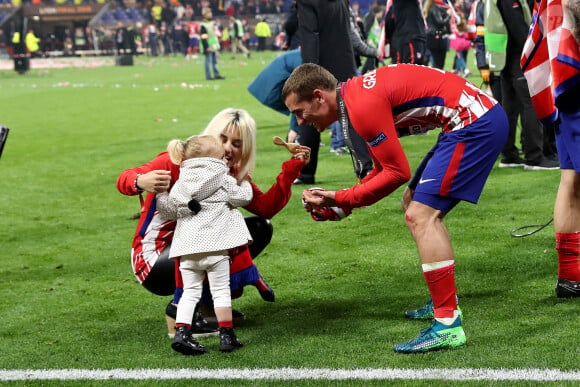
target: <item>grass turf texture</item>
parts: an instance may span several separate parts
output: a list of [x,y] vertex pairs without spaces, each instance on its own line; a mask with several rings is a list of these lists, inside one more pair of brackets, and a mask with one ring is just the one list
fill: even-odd
[[[169,299],[148,294],[132,277],[129,255],[140,200],[119,194],[114,187],[119,172],[152,159],[173,138],[184,138],[201,131],[215,112],[230,106],[248,109],[258,123],[258,155],[254,181],[266,191],[290,154],[270,141],[274,135],[285,137],[289,118],[260,105],[246,90],[246,86],[276,53],[266,53],[242,62],[223,55],[219,66],[227,81],[205,82],[202,61],[187,62],[179,58],[136,58],[135,66],[33,70],[22,76],[10,71],[0,71],[0,123],[12,128],[0,162],[2,189],[0,193],[1,288],[0,369],[185,368],[254,368],[301,367],[324,368],[552,368],[578,371],[579,340],[578,300],[558,300],[552,292],[556,277],[556,257],[552,225],[528,238],[512,238],[509,231],[520,226],[545,222],[550,219],[560,171],[529,171],[494,168],[478,206],[462,203],[446,219],[457,258],[456,277],[469,345],[459,350],[415,355],[394,355],[392,345],[413,337],[429,323],[404,320],[403,310],[421,306],[428,297],[414,245],[405,225],[399,203],[403,188],[374,205],[356,211],[342,222],[313,222],[301,207],[300,196],[303,186],[294,187],[289,205],[273,219],[274,238],[255,262],[278,296],[275,303],[264,303],[252,287],[232,305],[246,313],[249,320],[237,326],[237,334],[246,347],[230,355],[219,354],[217,337],[200,339],[210,353],[193,359],[171,351],[162,312]],[[355,184],[349,158],[330,154],[328,133],[323,134],[316,185],[335,190]],[[436,132],[429,135],[402,139],[412,169],[436,140]]]

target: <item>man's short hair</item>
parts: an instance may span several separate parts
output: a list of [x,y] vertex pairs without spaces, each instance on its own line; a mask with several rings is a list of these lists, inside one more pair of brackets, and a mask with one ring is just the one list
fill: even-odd
[[285,83],[282,90],[282,100],[285,101],[290,94],[294,93],[299,101],[310,100],[313,96],[314,89],[334,90],[338,84],[338,80],[327,70],[323,67],[319,65],[311,63],[304,63],[295,69]]

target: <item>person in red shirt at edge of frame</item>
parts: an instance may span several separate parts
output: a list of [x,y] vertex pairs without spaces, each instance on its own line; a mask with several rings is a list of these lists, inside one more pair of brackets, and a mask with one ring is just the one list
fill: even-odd
[[[166,296],[173,294],[173,298],[168,304],[165,311],[169,337],[173,338],[175,331],[175,320],[178,305],[183,289],[178,260],[169,260],[169,252],[176,224],[175,220],[163,219],[156,207],[156,193],[169,192],[179,177],[180,166],[172,163],[168,153],[164,151],[148,162],[140,166],[124,170],[118,177],[117,188],[122,195],[140,195],[141,211],[131,248],[131,264],[137,280],[146,289],[155,295]],[[229,250],[231,299],[240,297],[246,284],[255,286],[265,301],[274,301],[274,293],[262,278],[253,262],[254,258],[269,244],[273,231],[270,219],[286,206],[292,194],[292,184],[302,169],[310,160],[310,148],[301,145],[290,159],[282,163],[282,169],[273,185],[265,193],[251,180],[253,198],[249,204],[243,208],[256,216],[246,216],[245,221],[253,240],[252,244]],[[215,136],[223,142],[226,162],[233,176],[239,179],[253,172],[256,155],[256,123],[250,114],[242,109],[226,108],[216,114],[201,134]],[[211,297],[206,283],[191,328],[194,337],[215,335],[219,332],[203,318],[202,310],[212,312]],[[234,310],[234,320],[246,319],[244,314]],[[141,196],[146,191],[145,199]]]
[[400,136],[421,134],[436,128],[442,129],[434,146],[421,162],[403,195],[402,202],[406,224],[416,244],[422,264],[423,274],[432,298],[421,308],[404,312],[406,317],[414,319],[433,319],[431,325],[414,338],[393,347],[396,353],[415,353],[463,346],[467,341],[462,325],[462,314],[457,304],[456,289],[454,274],[455,261],[449,235],[442,219],[461,201],[476,203],[494,164],[507,138],[508,122],[505,113],[496,100],[463,78],[446,71],[412,64],[402,64],[386,66],[340,83],[327,71],[315,64],[303,64],[296,68],[284,85],[282,97],[290,111],[296,115],[299,124],[310,123],[321,131],[334,121],[340,120],[345,134],[348,124],[367,142],[375,167],[358,185],[337,191],[310,189],[303,192],[305,208],[317,217],[327,214],[329,208],[338,207],[348,214],[355,208],[371,205],[390,194],[410,179],[411,173],[409,164],[399,140]]

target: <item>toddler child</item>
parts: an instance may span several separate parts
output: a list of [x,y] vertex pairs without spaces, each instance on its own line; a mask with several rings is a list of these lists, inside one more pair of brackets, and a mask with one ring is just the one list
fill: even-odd
[[163,217],[177,220],[174,236],[170,251],[170,258],[180,259],[179,269],[183,279],[183,294],[177,306],[176,331],[172,344],[174,350],[186,355],[196,355],[205,353],[206,349],[192,336],[191,327],[195,306],[201,298],[203,282],[207,276],[212,296],[220,334],[220,352],[230,352],[243,346],[236,337],[233,327],[230,286],[230,267],[228,250],[248,244],[252,239],[242,215],[237,208],[248,204],[252,198],[252,191],[250,183],[244,179],[239,185],[234,177],[229,175],[229,170],[224,160],[224,149],[221,141],[214,136],[191,136],[187,141],[173,140],[168,144],[168,151],[173,163],[181,165],[179,178],[169,193],[165,192],[157,195],[157,208]]

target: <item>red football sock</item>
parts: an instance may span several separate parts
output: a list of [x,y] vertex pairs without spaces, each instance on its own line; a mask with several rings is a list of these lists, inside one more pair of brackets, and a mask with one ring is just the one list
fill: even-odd
[[573,281],[580,281],[580,265],[579,261],[580,245],[580,232],[572,233],[561,233],[555,232],[556,248],[558,255],[558,278]]
[[233,328],[233,321],[219,321],[218,324],[218,328]]
[[454,271],[455,263],[442,268],[424,272],[423,274],[430,292],[434,307],[434,318],[449,318],[454,316],[454,312],[457,308],[456,289],[454,275]]

